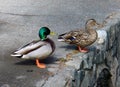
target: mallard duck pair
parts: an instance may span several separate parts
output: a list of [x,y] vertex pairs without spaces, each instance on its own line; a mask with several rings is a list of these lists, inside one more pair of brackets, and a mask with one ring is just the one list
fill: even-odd
[[[50,39],[46,37],[50,34],[50,29],[46,27],[42,27],[39,31],[39,35],[40,39],[41,40],[33,41],[30,43],[22,47],[17,50],[12,54],[10,55],[13,56],[14,56],[25,59],[36,59],[36,63],[37,67],[41,68],[45,68],[47,66],[39,61],[39,60],[44,59],[51,55],[54,51],[55,49],[55,45],[53,41]],[[86,22],[86,29],[84,30],[78,30],[72,31],[62,34],[58,36],[58,41],[62,41],[66,42],[70,44],[74,44],[78,46],[80,52],[86,52],[88,51],[85,47],[90,45],[96,41],[97,37],[97,32],[93,29],[88,27],[89,24],[93,21],[95,20],[91,19],[90,20]]]

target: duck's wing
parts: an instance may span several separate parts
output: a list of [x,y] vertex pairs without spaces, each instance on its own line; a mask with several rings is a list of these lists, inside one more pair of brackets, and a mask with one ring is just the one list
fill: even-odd
[[77,31],[72,31],[62,34],[58,36],[58,41],[68,42],[69,43],[73,44],[78,42],[82,39],[85,38],[83,39],[88,38],[86,36],[84,37],[85,33],[87,36],[87,33],[83,30],[75,30]]
[[74,40],[74,39],[78,33],[78,31],[69,31],[71,32],[67,32],[58,36],[58,41],[65,41],[66,43],[67,40],[72,41],[70,40]]
[[12,56],[15,54],[21,55],[22,53],[22,55],[25,54],[26,54],[32,51],[37,49],[38,48],[39,48],[44,45],[45,45],[47,44],[43,41],[37,40],[39,41],[33,41],[29,43],[26,45],[25,45],[22,47],[18,49],[14,52]]

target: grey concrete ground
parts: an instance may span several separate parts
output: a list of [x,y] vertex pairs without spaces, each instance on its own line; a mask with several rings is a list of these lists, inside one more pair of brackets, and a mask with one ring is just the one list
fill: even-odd
[[55,42],[57,47],[55,52],[53,56],[52,56],[47,60],[44,61],[47,63],[48,68],[46,69],[38,69],[35,65],[34,61],[24,60],[12,57],[10,57],[10,53],[14,51],[14,50],[30,41],[35,39],[39,39],[38,35],[38,31],[40,27],[45,26],[49,27],[50,29],[58,34],[60,34],[66,31],[72,30],[77,28],[81,28],[84,27],[84,24],[87,19],[91,18],[95,18],[98,22],[102,22],[107,15],[113,12],[120,11],[120,0],[58,0],[8,0],[0,0],[0,87],[43,87],[39,85],[50,76],[55,73],[59,70],[59,64],[56,64],[55,59],[60,58],[65,56],[65,54],[71,52],[69,51],[75,49],[75,47],[71,46],[68,45],[63,43],[57,42],[57,35],[52,37],[51,37]]

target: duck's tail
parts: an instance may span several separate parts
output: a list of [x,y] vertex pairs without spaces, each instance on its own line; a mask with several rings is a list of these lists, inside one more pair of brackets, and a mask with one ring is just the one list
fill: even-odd
[[11,54],[11,56],[15,56],[16,57],[21,58],[23,55],[15,53]]
[[64,42],[64,37],[66,33],[62,34],[58,36],[58,41],[63,42]]

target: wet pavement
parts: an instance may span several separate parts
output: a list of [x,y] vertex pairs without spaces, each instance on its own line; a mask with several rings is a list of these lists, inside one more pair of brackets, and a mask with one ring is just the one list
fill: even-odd
[[56,45],[56,50],[54,54],[48,59],[44,61],[47,65],[47,69],[40,69],[36,67],[35,62],[34,60],[23,60],[18,58],[12,57],[10,55],[13,51],[27,43],[32,41],[33,40],[39,39],[38,35],[38,31],[40,27],[45,26],[49,27],[50,29],[58,34],[60,34],[66,31],[72,30],[78,28],[83,28],[84,26],[85,21],[90,18],[95,18],[98,22],[102,22],[107,15],[113,12],[120,11],[120,0],[59,0],[61,1],[55,0],[11,0],[0,0],[0,87],[43,87],[39,84],[43,83],[43,80],[47,80],[48,78],[59,70],[59,64],[56,63],[56,59],[64,57],[67,52],[68,54],[71,50],[76,49],[76,47],[67,45],[68,44],[57,42],[57,35],[53,36],[49,36],[55,41]]

